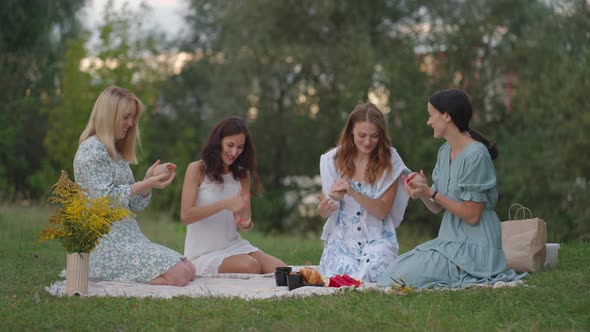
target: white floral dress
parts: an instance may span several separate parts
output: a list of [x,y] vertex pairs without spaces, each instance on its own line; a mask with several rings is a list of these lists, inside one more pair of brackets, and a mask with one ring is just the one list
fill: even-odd
[[[333,276],[339,274],[347,274],[352,277],[370,282],[376,281],[389,265],[397,256],[399,247],[394,228],[387,231],[383,229],[377,230],[369,228],[362,216],[368,212],[355,200],[346,194],[341,202],[336,227],[327,240],[320,261],[320,273],[325,276]],[[377,187],[356,181],[350,181],[354,188],[365,196],[374,197]],[[377,231],[378,235],[368,236]]]
[[[96,247],[90,254],[90,263],[89,278],[105,280],[134,281],[144,283],[158,277],[185,258],[180,254],[166,247],[150,242],[142,233],[136,221],[132,216],[125,220],[117,221],[112,225],[110,233],[104,236]],[[141,212],[149,203],[151,196],[131,195],[131,186],[135,181],[128,162],[121,158],[113,160],[102,143],[94,136],[81,143],[74,158],[74,172],[75,180],[81,187],[87,191],[90,197],[99,197],[105,195],[109,195],[123,206],[134,212]]]

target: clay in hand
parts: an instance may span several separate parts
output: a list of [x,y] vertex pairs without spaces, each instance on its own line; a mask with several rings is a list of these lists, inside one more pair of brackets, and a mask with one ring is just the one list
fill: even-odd
[[162,164],[155,166],[153,173],[153,176],[158,176],[164,174],[168,175],[161,180],[164,181],[165,181],[169,179],[171,175],[171,172],[167,166],[168,165]]

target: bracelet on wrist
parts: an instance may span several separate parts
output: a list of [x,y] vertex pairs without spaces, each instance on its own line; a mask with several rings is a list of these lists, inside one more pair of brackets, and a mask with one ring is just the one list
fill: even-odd
[[253,224],[251,217],[246,220],[242,222],[240,222],[241,225],[246,224],[247,226],[241,228],[245,230],[252,228]]
[[437,196],[438,192],[438,190],[435,190],[431,197],[431,200],[434,201],[435,201],[435,197]]

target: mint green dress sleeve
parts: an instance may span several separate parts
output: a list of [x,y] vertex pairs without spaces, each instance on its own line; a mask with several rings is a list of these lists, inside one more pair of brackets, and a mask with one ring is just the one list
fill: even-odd
[[458,187],[460,191],[459,197],[462,201],[485,202],[488,207],[493,208],[497,202],[496,177],[495,169],[491,158],[488,151],[480,149],[471,153],[471,155],[464,162],[464,172],[459,176],[458,183]]

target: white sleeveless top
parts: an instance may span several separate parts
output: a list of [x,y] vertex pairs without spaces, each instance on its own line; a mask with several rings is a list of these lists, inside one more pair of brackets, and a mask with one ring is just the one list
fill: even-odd
[[[224,258],[237,254],[243,253],[246,254],[258,250],[247,241],[242,239],[235,224],[232,211],[224,209],[215,214],[191,224],[187,226],[184,255],[196,265],[197,269],[197,274],[204,273],[206,269],[208,273],[215,273]],[[232,173],[222,175],[224,182],[220,183],[215,182],[207,176],[200,186],[198,198],[195,204],[197,206],[209,205],[221,200],[229,198],[238,195],[241,189],[241,184],[239,180],[234,179]]]

